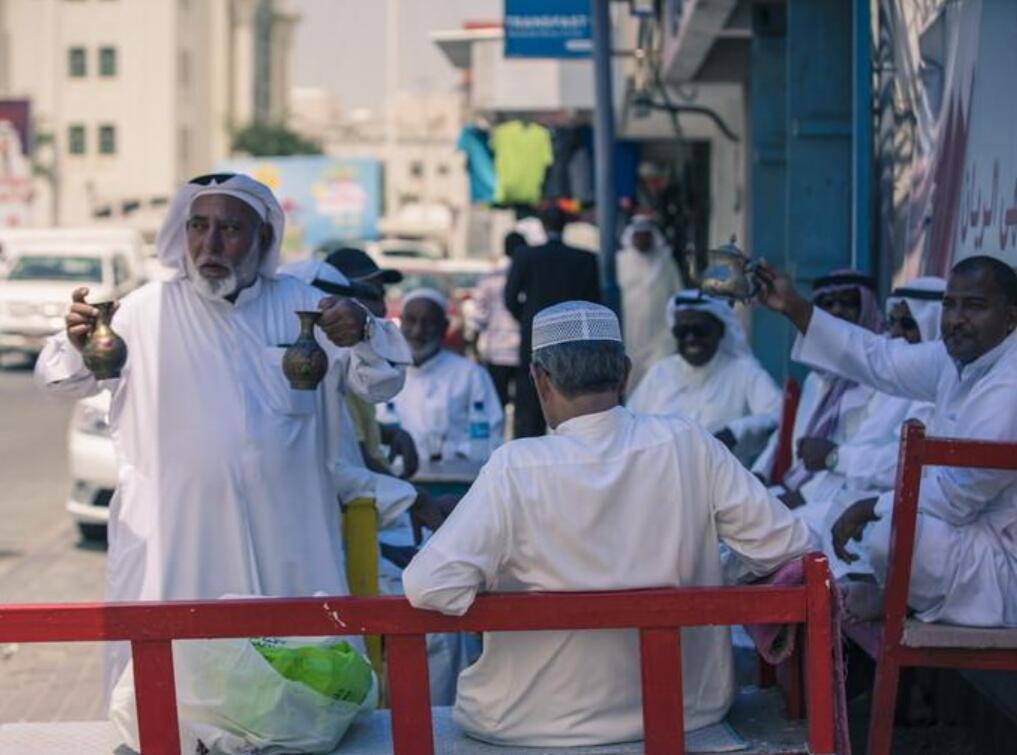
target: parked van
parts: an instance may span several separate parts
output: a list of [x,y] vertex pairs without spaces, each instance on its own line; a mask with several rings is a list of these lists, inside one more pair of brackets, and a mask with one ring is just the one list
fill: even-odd
[[120,298],[146,281],[143,239],[140,234],[130,229],[89,229],[32,229],[0,230],[0,241],[6,268],[0,282],[0,352],[19,352],[33,357],[40,352],[46,338],[64,327],[64,315],[69,305],[71,294],[76,288],[84,286],[90,288],[89,301],[100,301]]

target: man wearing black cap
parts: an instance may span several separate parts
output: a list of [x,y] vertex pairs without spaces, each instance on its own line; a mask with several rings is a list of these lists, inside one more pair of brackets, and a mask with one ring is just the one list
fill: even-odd
[[[402,457],[403,465],[400,476],[406,479],[415,473],[419,465],[417,451],[412,437],[399,427],[379,424],[376,420],[374,406],[350,393],[347,397],[347,405],[352,417],[366,465],[373,471],[383,474],[393,474],[388,464],[397,457]],[[403,274],[395,269],[381,269],[370,256],[360,249],[349,247],[340,247],[325,256],[322,267],[329,266],[337,270],[348,280],[356,298],[376,317],[385,317],[385,285],[402,282]],[[390,448],[389,458],[385,459],[379,448],[383,443]],[[314,280],[314,285],[320,286],[320,280]]]
[[[394,269],[383,269],[363,250],[351,247],[341,247],[327,254],[324,261],[338,270],[358,288],[357,298],[376,316],[385,317],[385,286],[403,281],[403,273]],[[368,289],[373,290],[373,294]]]

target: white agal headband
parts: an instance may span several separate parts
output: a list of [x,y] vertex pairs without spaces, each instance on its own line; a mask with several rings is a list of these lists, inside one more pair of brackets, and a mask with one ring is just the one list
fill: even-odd
[[532,351],[535,352],[542,348],[565,343],[587,341],[611,341],[622,343],[622,337],[618,318],[611,309],[598,304],[579,301],[571,301],[549,307],[539,312],[534,318],[532,328]]

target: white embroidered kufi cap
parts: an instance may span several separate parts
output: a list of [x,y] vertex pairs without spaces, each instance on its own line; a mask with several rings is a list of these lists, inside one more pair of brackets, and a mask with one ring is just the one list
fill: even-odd
[[618,318],[613,311],[602,305],[581,301],[569,301],[543,309],[534,318],[532,326],[532,351],[558,344],[585,341],[608,341],[623,342]]

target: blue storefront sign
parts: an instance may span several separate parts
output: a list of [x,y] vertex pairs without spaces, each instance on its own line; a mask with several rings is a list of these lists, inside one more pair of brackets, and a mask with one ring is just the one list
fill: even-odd
[[590,14],[590,0],[505,0],[504,11],[505,57],[557,58],[581,58],[590,56],[592,49]]
[[283,242],[283,259],[302,255],[313,250],[326,241],[372,239],[378,236],[377,225],[381,207],[381,166],[379,161],[371,159],[338,159],[325,156],[293,156],[289,157],[242,158],[230,159],[218,165],[216,169],[245,173],[268,185],[281,203],[286,216],[286,226]]

